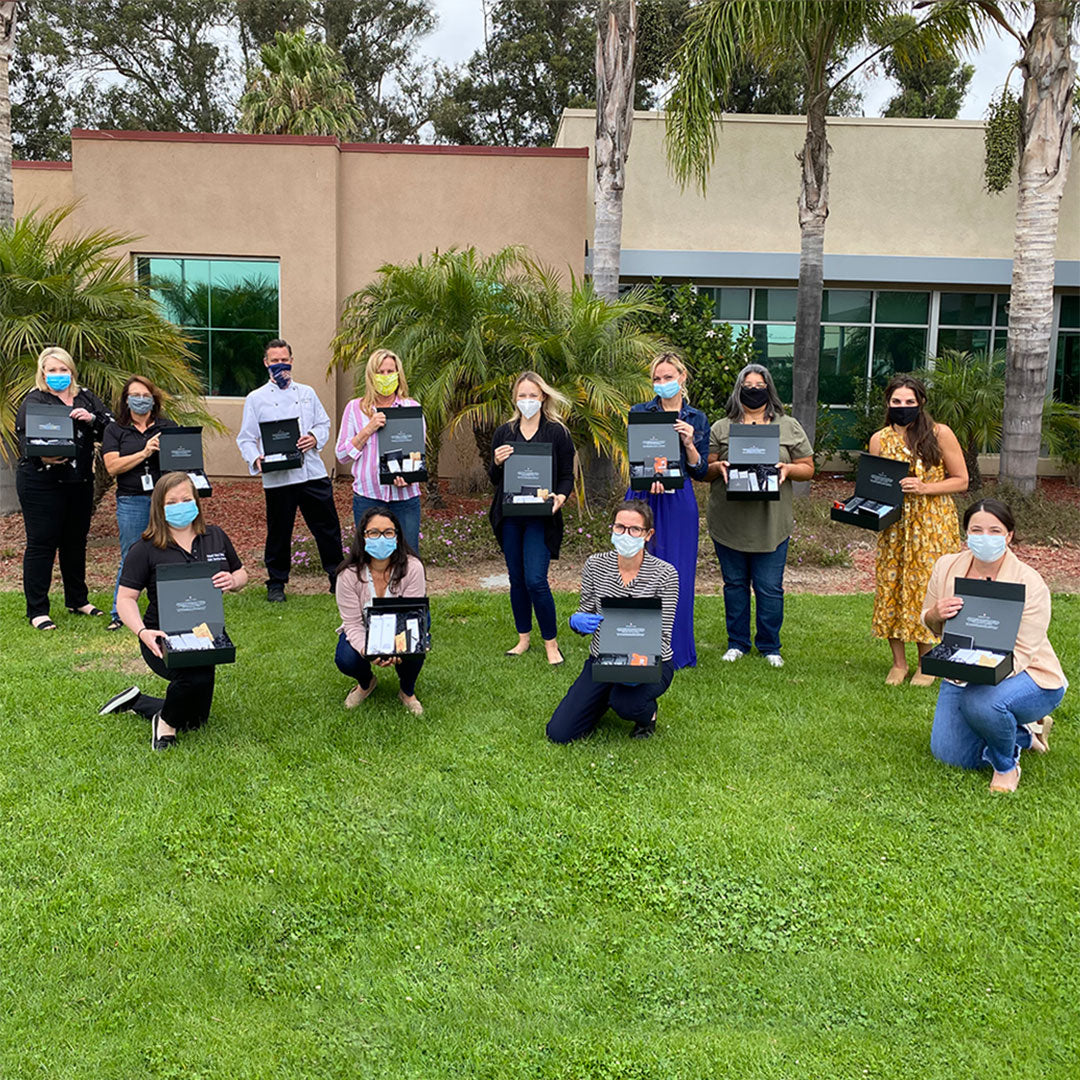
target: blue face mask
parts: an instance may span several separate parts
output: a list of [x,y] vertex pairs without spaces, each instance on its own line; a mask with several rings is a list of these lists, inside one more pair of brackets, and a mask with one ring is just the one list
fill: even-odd
[[680,384],[675,380],[663,383],[653,383],[654,392],[662,399],[669,399],[675,397],[681,390]]
[[47,385],[51,390],[61,392],[69,388],[73,379],[68,371],[62,373],[50,373],[46,374],[45,379]]
[[151,412],[155,401],[151,395],[128,395],[127,400],[128,406],[130,411],[138,415],[145,415]]
[[269,374],[274,383],[281,389],[287,389],[291,382],[291,378],[292,362],[281,362],[279,363],[271,363],[268,367]]
[[611,538],[612,545],[620,556],[627,558],[632,558],[642,551],[645,541],[643,537],[633,537],[628,534],[617,534],[613,532]]
[[174,528],[183,528],[193,523],[199,514],[199,508],[195,500],[187,500],[182,502],[165,505],[164,510],[167,523]]
[[397,548],[397,538],[380,536],[373,538],[365,538],[364,545],[366,553],[376,560],[388,559]]
[[967,539],[967,546],[977,560],[986,563],[994,563],[1003,556],[1007,548],[1006,536],[997,534],[968,534]]

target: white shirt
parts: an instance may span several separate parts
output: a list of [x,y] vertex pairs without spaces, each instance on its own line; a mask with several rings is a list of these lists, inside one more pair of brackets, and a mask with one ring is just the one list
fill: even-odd
[[330,419],[314,390],[309,386],[293,381],[286,390],[280,390],[274,382],[270,381],[246,396],[241,427],[236,440],[239,451],[248,465],[251,475],[258,475],[253,463],[264,454],[259,426],[261,422],[298,418],[301,436],[311,434],[316,438],[316,447],[303,453],[303,463],[301,468],[262,473],[263,488],[286,486],[329,476],[319,453],[330,437]]

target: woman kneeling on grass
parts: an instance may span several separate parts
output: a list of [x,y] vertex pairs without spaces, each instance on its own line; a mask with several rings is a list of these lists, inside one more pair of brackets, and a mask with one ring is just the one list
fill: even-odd
[[[227,535],[219,526],[206,525],[193,484],[186,473],[175,472],[164,475],[156,484],[151,498],[149,524],[141,539],[132,545],[123,563],[116,604],[122,623],[138,636],[142,657],[153,672],[170,682],[164,699],[143,694],[133,685],[114,697],[99,710],[100,715],[121,711],[133,711],[151,720],[153,750],[167,750],[174,744],[177,732],[197,729],[208,719],[214,693],[215,665],[174,668],[165,666],[160,639],[167,635],[159,628],[157,570],[159,566],[204,562],[219,568],[212,579],[214,585],[226,592],[241,590],[249,578]],[[149,600],[144,617],[139,613],[138,596],[144,588]]]
[[383,656],[370,658],[365,655],[367,633],[363,615],[375,597],[424,597],[426,593],[425,573],[421,561],[404,540],[400,523],[391,511],[373,506],[363,512],[347,556],[337,571],[336,598],[342,622],[335,658],[339,671],[358,681],[344,701],[346,709],[356,707],[375,690],[377,682],[372,663],[379,667],[397,667],[400,699],[408,711],[418,717],[424,710],[415,695],[416,682],[425,659],[423,653],[392,657]]
[[1008,506],[992,498],[973,503],[962,517],[967,538],[967,551],[941,557],[934,566],[922,610],[923,622],[939,637],[946,621],[960,611],[966,601],[954,594],[956,578],[975,578],[1024,584],[1025,600],[1013,654],[1014,671],[996,686],[965,684],[942,680],[931,735],[931,751],[940,761],[971,770],[989,764],[994,770],[990,791],[1015,792],[1020,778],[1019,755],[1023,748],[1046,754],[1052,718],[1049,714],[1059,705],[1069,684],[1046,634],[1051,616],[1051,595],[1038,571],[1017,558],[1009,546],[1014,539],[1015,520]]
[[[590,734],[608,708],[635,724],[630,737],[647,738],[655,732],[658,698],[669,688],[674,675],[672,637],[679,592],[678,574],[674,567],[643,550],[653,535],[653,515],[648,505],[640,500],[618,507],[613,521],[611,541],[614,550],[590,555],[583,568],[580,607],[569,619],[571,629],[580,634],[593,636],[583,669],[547,724],[548,739],[563,744]],[[661,681],[641,684],[594,682],[593,663],[600,655],[599,635],[601,599],[625,597],[642,598],[660,597],[662,605]]]

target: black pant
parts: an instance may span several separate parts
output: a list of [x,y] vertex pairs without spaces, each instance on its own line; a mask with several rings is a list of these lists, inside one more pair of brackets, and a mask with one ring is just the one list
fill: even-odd
[[166,667],[164,660],[154,655],[144,643],[140,642],[143,659],[153,672],[168,681],[169,685],[164,699],[142,693],[128,708],[149,719],[160,713],[165,723],[179,731],[191,731],[201,726],[208,720],[213,697],[216,669],[214,665],[172,669]]
[[[335,664],[341,672],[356,680],[359,685],[365,689],[370,686],[373,677],[373,666],[368,659],[356,651],[348,641],[345,634],[341,632],[335,655]],[[426,657],[422,654],[404,654],[393,668],[397,674],[401,692],[407,696],[414,696],[416,683]]]
[[556,709],[547,726],[547,737],[556,743],[567,743],[590,734],[609,707],[619,716],[636,724],[647,724],[656,712],[657,700],[670,686],[675,671],[672,661],[663,661],[660,683],[633,684],[594,682],[592,675],[593,659],[588,657],[581,672]]
[[284,585],[290,577],[292,535],[298,508],[316,544],[324,570],[332,580],[343,557],[342,531],[334,501],[332,483],[329,478],[319,478],[294,484],[264,489],[267,523],[267,535],[264,556],[269,582]]
[[23,579],[27,616],[31,619],[50,612],[49,592],[54,564],[58,550],[66,606],[74,609],[89,603],[86,579],[86,544],[93,508],[93,482],[59,483],[33,469],[20,467],[16,473],[16,487],[23,513],[26,541],[23,559]]

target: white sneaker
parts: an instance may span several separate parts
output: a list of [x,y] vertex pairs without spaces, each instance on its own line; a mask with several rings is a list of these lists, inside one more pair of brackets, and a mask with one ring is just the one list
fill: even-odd
[[721,657],[722,661],[732,662],[736,661],[744,656],[744,652],[735,648],[729,648]]
[[775,668],[780,668],[784,666],[784,661],[780,654],[767,654],[765,657],[766,662]]

